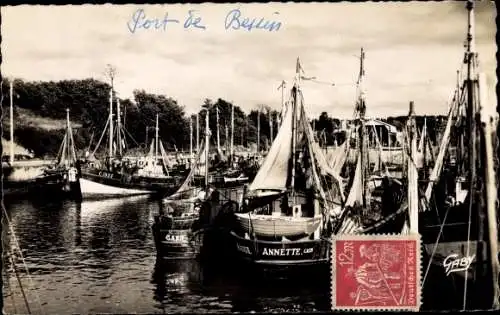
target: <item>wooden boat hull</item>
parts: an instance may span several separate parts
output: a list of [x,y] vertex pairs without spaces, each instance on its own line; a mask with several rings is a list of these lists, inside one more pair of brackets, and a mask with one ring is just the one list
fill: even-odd
[[157,254],[157,258],[162,259],[190,259],[195,258],[200,254],[203,241],[203,235],[196,225],[199,219],[198,217],[191,217],[188,219],[177,217],[167,217],[157,216],[153,225],[152,228]]
[[47,177],[41,177],[34,180],[16,181],[6,181],[4,180],[2,189],[3,195],[6,199],[13,198],[27,197],[34,198],[62,198],[60,199],[69,198],[78,200],[80,197],[80,190],[78,182],[73,183],[69,183],[61,178],[51,176]]
[[238,257],[245,262],[267,268],[295,267],[300,267],[311,266],[321,264],[328,264],[330,253],[330,243],[327,239],[322,239],[299,241],[286,241],[282,242],[274,241],[267,241],[245,238],[240,236],[234,232],[231,232],[231,236],[234,240],[237,254]]
[[173,193],[177,189],[180,184],[180,179],[174,177],[162,179],[160,178],[148,178],[129,176],[124,176],[103,171],[95,172],[83,172],[80,178],[81,194],[83,199],[94,198],[104,198],[128,196],[148,194],[157,194],[162,196]]
[[309,218],[300,217],[300,218],[289,217],[287,216],[275,217],[267,215],[251,215],[247,213],[237,213],[235,214],[238,227],[244,232],[266,237],[294,237],[311,234],[315,232],[321,223],[321,216]]
[[[465,203],[451,206],[448,210],[442,204],[437,218],[436,212],[432,210],[419,213],[419,231],[422,236],[424,255],[422,267],[424,273],[429,269],[427,278],[423,285],[424,304],[423,308],[450,310],[463,310],[464,291],[466,294],[466,309],[485,309],[491,307],[491,302],[489,298],[491,289],[491,275],[488,275],[488,246],[486,242],[478,240],[478,227],[477,216],[472,215],[470,225],[470,239],[467,240],[468,231],[469,209],[468,204],[471,199],[467,198]],[[445,221],[444,227],[440,224]]]

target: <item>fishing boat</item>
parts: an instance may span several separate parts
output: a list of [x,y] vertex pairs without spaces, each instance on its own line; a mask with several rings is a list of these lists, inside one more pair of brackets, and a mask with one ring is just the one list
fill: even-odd
[[475,49],[473,1],[467,1],[468,27],[463,73],[459,73],[459,83],[450,104],[447,124],[435,163],[425,190],[421,195],[419,223],[425,250],[423,286],[425,308],[436,308],[468,310],[473,309],[499,309],[499,287],[498,238],[497,185],[495,177],[494,140],[497,124],[486,110],[494,105],[488,103],[486,91],[487,87],[484,74],[480,73],[478,55]]
[[[176,259],[183,258],[197,258],[201,251],[201,247],[203,244],[203,230],[209,222],[201,215],[202,203],[209,199],[213,190],[209,185],[208,169],[209,163],[208,157],[210,134],[208,122],[208,113],[207,113],[205,131],[206,135],[202,150],[191,164],[192,166],[189,174],[184,182],[174,194],[163,199],[160,206],[160,211],[155,217],[152,229],[158,258]],[[194,177],[197,172],[205,172],[205,180],[204,184],[201,188],[194,185]]]
[[14,84],[11,79],[9,82],[10,116],[9,126],[10,132],[10,136],[9,157],[2,157],[2,164],[1,168],[2,176],[2,196],[6,198],[23,196],[28,195],[32,197],[37,195],[42,196],[47,194],[44,193],[58,192],[57,187],[54,191],[53,186],[41,185],[39,180],[36,179],[44,174],[43,170],[54,161],[49,161],[33,159],[31,155],[23,155],[15,153],[14,133]]
[[39,189],[41,191],[54,193],[50,195],[56,196],[69,197],[73,199],[80,199],[81,197],[78,176],[79,178],[78,162],[76,154],[72,128],[70,123],[69,114],[69,108],[66,111],[66,131],[58,153],[56,163],[45,169],[44,168],[43,174],[35,178],[35,184]]
[[[110,114],[101,137],[94,150],[89,156],[82,167],[81,174],[79,179],[82,198],[85,199],[122,197],[127,196],[150,194],[161,196],[167,195],[173,193],[181,185],[183,178],[179,176],[170,175],[163,172],[167,167],[164,149],[162,152],[162,158],[158,159],[158,151],[161,147],[159,143],[158,134],[158,114],[156,120],[155,154],[154,157],[146,157],[147,164],[141,164],[142,160],[136,161],[131,161],[123,158],[123,152],[126,134],[121,122],[120,105],[117,99],[116,140],[114,128],[115,122],[113,118],[113,88],[110,91]],[[95,158],[95,153],[99,147],[100,143],[109,127],[108,155],[104,162]],[[158,168],[163,171],[158,173]]]
[[357,84],[357,97],[353,120],[354,124],[347,134],[346,139],[331,156],[331,166],[337,174],[341,174],[341,181],[347,194],[340,218],[337,213],[332,213],[332,219],[337,223],[334,227],[335,233],[344,234],[361,234],[374,232],[383,233],[389,233],[401,231],[401,226],[404,222],[404,216],[397,216],[394,214],[406,213],[403,184],[399,179],[391,175],[385,162],[382,158],[380,150],[381,146],[376,132],[374,132],[375,143],[378,148],[379,154],[376,159],[377,163],[373,163],[369,156],[370,151],[368,134],[372,129],[366,125],[368,120],[365,116],[366,110],[366,102],[364,90],[365,72],[364,66],[365,60],[365,52],[361,47],[359,74]]
[[[231,103],[231,126],[230,145],[225,152],[221,149],[220,140],[219,107],[216,105],[214,106],[216,115],[216,151],[210,164],[209,175],[209,183],[216,188],[228,188],[242,185],[249,182],[253,175],[251,168],[247,168],[245,164],[237,162],[234,150],[234,105]],[[195,174],[195,181],[200,185],[202,185],[204,181],[204,174]],[[228,138],[227,129],[226,129],[226,142]]]
[[328,238],[332,233],[330,212],[340,212],[343,200],[343,193],[337,177],[327,165],[318,146],[313,146],[314,136],[306,115],[302,93],[300,87],[300,63],[297,58],[297,69],[295,82],[290,95],[291,100],[284,113],[281,125],[274,141],[256,176],[244,193],[234,217],[233,227],[230,233],[236,245],[237,254],[241,260],[255,266],[274,269],[278,267],[300,267],[327,263],[329,258],[329,246]]

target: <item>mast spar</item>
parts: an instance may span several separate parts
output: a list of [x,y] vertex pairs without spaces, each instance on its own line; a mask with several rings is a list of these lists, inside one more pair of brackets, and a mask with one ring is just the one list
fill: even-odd
[[365,73],[364,66],[364,61],[365,55],[364,50],[365,49],[361,48],[360,61],[360,69],[358,81],[357,83],[358,87],[358,100],[356,106],[356,110],[359,116],[359,156],[362,169],[362,205],[364,209],[366,205],[366,187],[367,169],[365,165],[368,161],[368,155],[365,137],[365,118],[366,108],[364,91],[363,86],[363,81]]
[[261,152],[260,151],[260,120],[261,108],[259,105],[257,112],[257,153]]
[[122,131],[121,122],[121,111],[119,98],[117,97],[116,101],[117,109],[117,139],[118,151],[121,158],[122,155],[122,146],[121,129]]
[[216,119],[217,137],[217,152],[220,152],[220,138],[219,121],[219,109],[217,105],[216,108]]
[[199,140],[199,113],[197,113],[196,116],[196,152],[199,153],[199,143],[200,145]]
[[299,58],[298,56],[296,64],[296,72],[295,81],[294,85],[292,89],[293,98],[293,102],[291,110],[292,110],[292,152],[291,179],[291,183],[292,197],[295,191],[296,163],[296,157],[297,135],[297,101],[298,99],[297,94],[299,89],[300,77],[300,73],[301,67]]
[[193,123],[192,121],[193,119],[191,115],[189,120],[190,136],[190,153],[189,157],[190,165],[192,164],[193,148]]
[[10,89],[10,138],[10,164],[12,165],[14,161],[14,140],[13,113],[13,83],[12,78],[10,81],[9,79]]
[[231,159],[234,154],[234,106],[232,102],[231,103],[231,140],[230,149]]
[[155,138],[155,156],[154,165],[156,166],[158,156],[159,142],[159,123],[158,112],[156,115]]
[[207,106],[206,110],[205,123],[206,123],[205,130],[205,144],[206,148],[205,153],[205,188],[208,189],[209,175],[209,147],[210,134],[209,125],[209,109]]
[[110,126],[109,133],[109,158],[112,158],[113,154],[113,89],[112,87],[110,91],[109,106],[109,128]]
[[415,163],[416,159],[417,143],[416,124],[415,120],[414,103],[412,100],[410,103],[409,118],[407,130],[408,130],[409,146],[409,152],[410,158],[407,159],[408,175],[408,199],[409,221],[409,228],[411,234],[418,234],[418,174]]

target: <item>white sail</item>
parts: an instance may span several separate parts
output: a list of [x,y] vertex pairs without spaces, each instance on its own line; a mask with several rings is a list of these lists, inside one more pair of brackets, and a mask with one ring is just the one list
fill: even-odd
[[249,187],[249,191],[264,190],[286,190],[287,179],[288,175],[288,170],[291,154],[292,132],[293,110],[287,110],[277,135],[255,178]]
[[349,193],[346,200],[345,206],[353,207],[356,205],[362,205],[363,191],[364,189],[363,184],[362,163],[362,159],[358,158],[356,164],[355,174],[353,180]]
[[434,157],[432,153],[432,148],[429,141],[427,129],[426,118],[424,121],[424,125],[422,128],[421,136],[419,142],[415,160],[416,162],[417,168],[419,168],[423,167],[424,163],[424,161],[431,161],[435,158]]

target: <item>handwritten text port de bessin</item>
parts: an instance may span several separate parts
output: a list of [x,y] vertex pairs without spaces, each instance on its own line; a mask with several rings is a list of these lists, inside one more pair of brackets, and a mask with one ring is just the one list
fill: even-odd
[[[184,16],[180,17],[173,17],[166,11],[162,17],[155,17],[147,15],[144,9],[135,10],[127,22],[127,29],[132,33],[136,33],[148,31],[166,31],[170,28],[180,24],[185,29],[207,30],[208,26],[203,19],[201,12],[197,10],[188,10]],[[282,23],[274,19],[279,16],[279,12],[273,12],[271,19],[263,17],[246,17],[240,9],[233,9],[228,12],[220,23],[221,27],[228,31],[249,31],[258,30],[271,32],[275,32],[280,30]],[[219,26],[214,24],[212,27]]]

